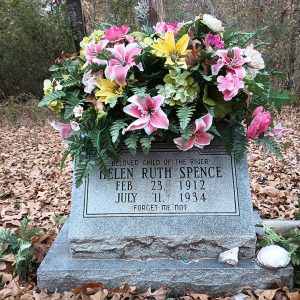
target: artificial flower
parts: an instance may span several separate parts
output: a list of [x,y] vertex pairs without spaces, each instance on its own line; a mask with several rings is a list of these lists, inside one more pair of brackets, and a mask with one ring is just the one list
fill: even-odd
[[113,58],[109,60],[108,64],[105,70],[105,77],[111,80],[115,80],[118,85],[122,86],[126,86],[126,77],[128,72],[131,67],[136,66],[140,71],[144,71],[143,70],[142,64],[136,62],[136,56],[140,54],[142,50],[138,47],[136,43],[131,43],[126,46],[122,44],[115,45],[114,48],[107,49],[112,53]]
[[265,132],[265,136],[267,136],[275,138],[280,138],[284,135],[289,133],[293,130],[292,129],[284,128],[282,127],[281,123],[276,124],[273,129],[272,127],[269,131]]
[[239,78],[244,78],[246,74],[245,70],[243,66],[246,62],[242,55],[242,51],[243,50],[238,47],[233,47],[232,49],[228,50],[217,50],[215,54],[215,55],[219,57],[216,64],[212,65],[211,70],[212,68],[212,75],[217,75],[222,67],[225,66],[227,72],[237,74]]
[[259,106],[254,110],[252,114],[254,117],[247,130],[246,135],[247,139],[257,139],[260,135],[268,130],[270,125],[272,121],[272,119],[269,111],[264,111],[263,107]]
[[246,56],[245,61],[246,61],[248,66],[254,69],[260,70],[265,68],[265,64],[260,52],[254,49],[254,45],[252,44],[251,44],[244,49],[244,55]]
[[75,118],[79,118],[82,117],[83,109],[83,107],[79,105],[78,105],[74,107],[73,110],[74,116]]
[[245,67],[246,74],[245,75],[245,79],[250,80],[254,80],[257,75],[259,72],[259,70],[251,68],[252,67],[246,66],[248,67]]
[[84,39],[80,42],[81,51],[80,55],[84,54],[83,53],[83,51],[90,42],[93,41],[97,43],[100,41],[104,33],[102,30],[94,30],[91,34],[90,36],[86,37],[82,38]]
[[63,87],[62,86],[59,81],[58,81],[54,79],[52,81],[48,79],[47,79],[45,80],[44,81],[44,85],[43,90],[45,95],[50,94],[48,93],[53,93],[55,91],[62,90]]
[[110,99],[119,96],[123,91],[123,87],[118,85],[115,81],[111,81],[107,79],[103,79],[102,77],[97,83],[97,87],[100,89],[95,94],[96,97],[99,97],[99,101],[103,102],[106,104],[108,104]]
[[71,132],[74,131],[79,131],[80,129],[78,122],[72,121],[68,124],[66,123],[56,122],[58,121],[54,121],[49,124],[55,129],[58,131],[59,131],[60,135],[63,140],[69,137]]
[[83,52],[83,54],[86,58],[87,61],[86,62],[83,67],[84,68],[93,63],[95,63],[101,65],[106,64],[106,61],[101,59],[97,58],[97,55],[105,48],[109,41],[107,40],[103,40],[97,43],[94,40],[87,44],[87,45]]
[[109,42],[113,44],[118,43],[124,41],[124,39],[128,37],[130,41],[131,40],[134,39],[126,34],[130,31],[130,27],[127,25],[125,24],[120,27],[114,26],[112,26],[106,30],[104,35],[103,38],[105,40],[109,40]]
[[180,106],[184,106],[188,103],[193,102],[197,97],[199,89],[199,85],[190,74],[191,73],[187,71],[183,71],[179,69],[174,69],[169,70],[169,74],[166,75],[163,80],[164,80],[165,84],[156,86],[158,94],[162,95],[165,99],[165,103],[171,106],[177,105]]
[[61,112],[63,107],[64,107],[63,103],[61,99],[54,99],[56,100],[52,100],[48,105],[48,107],[52,110],[57,112]]
[[209,113],[198,119],[196,119],[193,125],[193,133],[189,140],[185,142],[182,137],[179,137],[174,139],[174,143],[176,144],[179,149],[185,151],[195,146],[199,148],[203,148],[203,146],[209,145],[211,141],[214,137],[212,134],[206,132],[211,128],[212,124],[213,117]]
[[91,94],[96,87],[97,82],[99,81],[103,74],[103,72],[101,71],[94,73],[91,72],[93,71],[87,71],[89,72],[85,72],[83,76],[82,83],[85,85],[84,92],[88,94]]
[[224,27],[222,27],[222,22],[216,18],[208,14],[204,14],[202,19],[202,23],[203,23],[210,29],[215,32],[217,32],[219,33],[224,31]]
[[239,90],[244,87],[244,82],[239,78],[237,74],[228,73],[226,76],[218,76],[217,78],[218,86],[218,90],[222,92],[224,97],[225,102],[226,101],[230,101],[233,97],[237,95]]
[[96,99],[93,95],[89,95],[89,96],[85,98],[85,102],[87,102],[93,104],[93,105],[95,109],[95,110],[100,111],[104,111],[104,104]]
[[181,24],[179,23],[171,22],[165,23],[167,22],[157,22],[157,23],[153,28],[156,33],[162,33],[173,32],[175,35],[181,27]]
[[127,100],[131,103],[123,108],[124,112],[138,119],[131,123],[127,128],[123,130],[123,134],[129,131],[133,131],[139,129],[144,129],[147,134],[149,135],[158,130],[156,128],[164,129],[168,129],[169,121],[166,114],[162,111],[161,106],[164,102],[164,98],[160,95],[153,97],[146,95],[144,99],[140,99],[139,96],[134,95]]
[[208,48],[210,45],[213,48],[224,48],[224,40],[223,42],[220,35],[207,34],[204,41],[203,41],[206,47]]
[[185,55],[191,50],[187,50],[188,44],[190,39],[188,35],[189,34],[185,34],[175,43],[174,33],[172,32],[167,32],[165,35],[164,39],[157,39],[157,40],[151,47],[154,49],[153,52],[156,56],[161,57],[165,57],[167,58],[165,64],[165,65],[178,66],[182,66],[183,68],[187,68],[187,66],[185,60]]

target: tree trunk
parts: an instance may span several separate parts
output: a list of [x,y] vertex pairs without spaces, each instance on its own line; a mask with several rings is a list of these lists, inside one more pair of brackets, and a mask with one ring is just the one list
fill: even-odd
[[299,32],[300,20],[300,9],[298,0],[292,0],[291,3],[292,12],[291,14],[292,24],[289,31],[289,41],[287,49],[287,87],[288,89],[292,89],[297,93],[295,94],[299,93],[299,69],[297,67],[299,60],[299,41],[298,39],[300,31]]
[[76,51],[79,52],[80,50],[80,43],[86,33],[83,14],[82,10],[81,1],[82,0],[66,0],[66,4],[70,22],[71,23],[71,27],[74,35],[74,40]]
[[158,22],[164,21],[165,17],[164,7],[163,2],[163,0],[148,0],[149,5],[148,16],[148,21],[150,26],[153,26]]

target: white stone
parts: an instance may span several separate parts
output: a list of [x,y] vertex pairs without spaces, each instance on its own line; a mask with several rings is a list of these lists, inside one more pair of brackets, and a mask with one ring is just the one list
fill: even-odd
[[249,296],[242,293],[239,293],[235,295],[232,297],[234,300],[244,300],[248,298],[249,298]]
[[238,263],[238,255],[239,249],[240,248],[236,247],[229,250],[222,252],[219,257],[219,261],[222,262],[232,265],[237,265]]
[[264,247],[258,252],[257,258],[257,262],[262,266],[269,268],[275,268],[286,267],[289,263],[291,259],[290,255],[287,250],[277,245],[272,245]]

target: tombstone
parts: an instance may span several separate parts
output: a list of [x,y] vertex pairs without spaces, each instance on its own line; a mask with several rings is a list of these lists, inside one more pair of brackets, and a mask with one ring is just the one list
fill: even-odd
[[[140,289],[157,288],[164,284],[169,285],[174,293],[183,293],[187,289],[208,293],[212,295],[236,291],[242,287],[266,288],[279,281],[288,286],[292,286],[292,267],[270,270],[259,267],[253,260],[255,256],[256,238],[246,156],[238,163],[232,155],[227,155],[225,148],[220,140],[215,139],[211,145],[201,149],[195,147],[185,152],[178,150],[175,145],[165,144],[154,144],[147,157],[139,150],[135,156],[130,155],[124,146],[119,148],[119,161],[111,164],[109,180],[95,167],[80,189],[73,188],[71,215],[38,270],[38,283],[50,291],[57,289],[68,290],[87,282],[104,282],[107,288],[118,287],[125,283],[136,286]],[[219,253],[235,247],[239,247],[239,265],[233,266],[218,261]]]

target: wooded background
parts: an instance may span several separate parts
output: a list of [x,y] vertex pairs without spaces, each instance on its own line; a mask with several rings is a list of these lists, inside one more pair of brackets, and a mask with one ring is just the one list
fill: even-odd
[[[47,70],[61,52],[73,52],[78,49],[79,40],[86,34],[99,27],[99,22],[106,22],[118,25],[127,24],[136,28],[136,20],[134,8],[137,4],[138,0],[0,0],[0,98],[5,98],[23,93],[31,93],[36,96],[40,96],[42,92],[42,81],[49,75]],[[151,4],[152,9],[149,13],[150,19],[162,18],[168,21],[184,22],[204,13],[211,14],[222,20],[226,29],[236,29],[250,31],[260,28],[268,27],[256,39],[256,43],[263,43],[260,49],[263,53],[269,70],[282,69],[284,73],[276,83],[291,90],[295,95],[295,99],[299,99],[300,81],[300,0],[202,0],[142,0]],[[158,12],[155,5],[161,8]],[[164,10],[160,11],[163,5]]]

